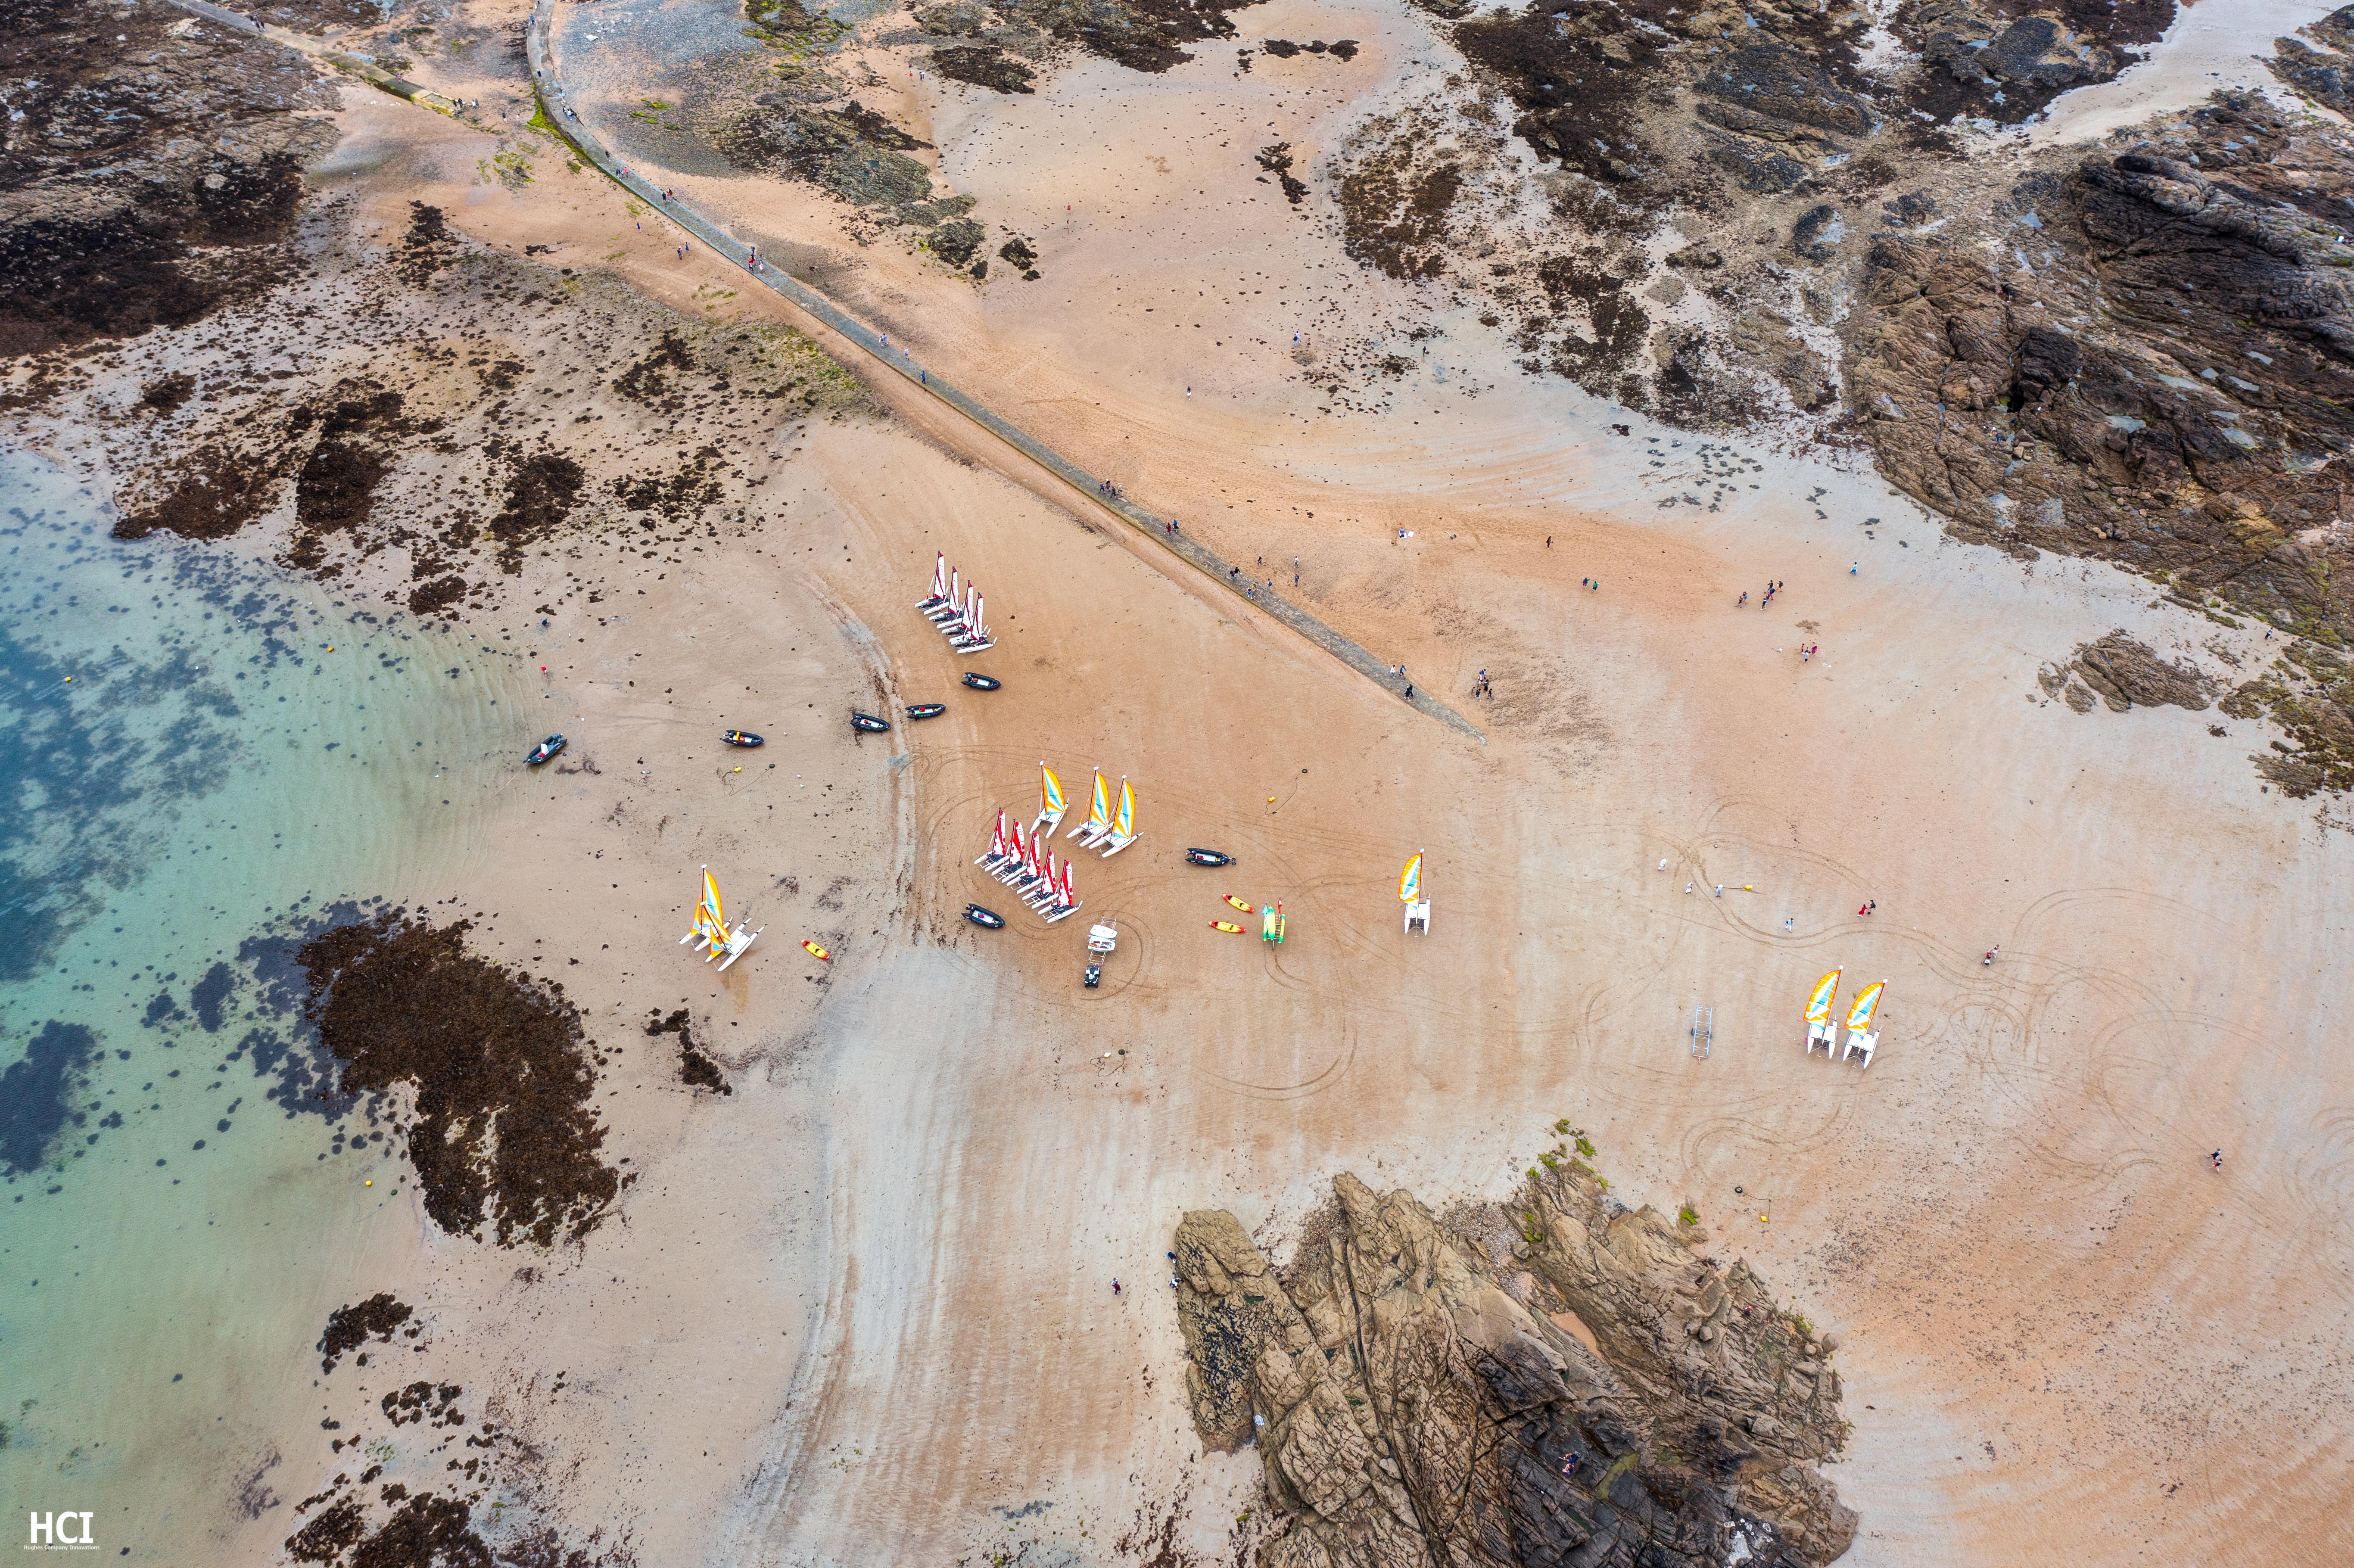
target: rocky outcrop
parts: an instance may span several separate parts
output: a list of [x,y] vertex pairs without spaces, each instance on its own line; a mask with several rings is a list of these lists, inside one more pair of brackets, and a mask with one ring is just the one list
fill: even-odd
[[1870,247],[1848,332],[1847,404],[1891,481],[1955,520],[1959,533],[2022,552],[2047,548],[2108,558],[2292,629],[2354,633],[2354,589],[2333,566],[2346,550],[2337,463],[2354,440],[2354,250],[2343,242],[2354,154],[2287,121],[2258,98],[2221,96],[2146,145],[2084,159],[2072,172],[2023,180],[1980,232],[1918,238],[1885,233]]
[[2137,706],[2175,705],[2196,711],[2206,710],[2218,683],[2193,662],[2168,661],[2120,628],[2077,648],[2073,658],[2065,668],[2046,668],[2040,679],[2047,692],[2063,696],[2077,712],[2089,711],[2096,699],[2116,713]]
[[1614,1203],[1585,1168],[1566,1160],[1532,1177],[1518,1203],[1467,1206],[1442,1222],[1405,1192],[1380,1195],[1344,1173],[1285,1270],[1273,1269],[1230,1213],[1189,1213],[1177,1230],[1177,1312],[1189,1353],[1188,1388],[1198,1432],[1214,1450],[1258,1445],[1268,1496],[1285,1520],[1257,1553],[1263,1568],[1537,1564],[1826,1564],[1846,1551],[1857,1521],[1814,1467],[1845,1441],[1834,1340],[1780,1311],[1745,1264],[1720,1265],[1702,1227]]
[[153,0],[98,11],[70,0],[27,0],[0,12],[0,59],[11,119],[0,147],[0,356],[22,355],[190,323],[265,288],[294,266],[284,248],[302,191],[302,167],[334,145],[336,132],[324,119],[298,112],[331,109],[334,97],[293,54]]

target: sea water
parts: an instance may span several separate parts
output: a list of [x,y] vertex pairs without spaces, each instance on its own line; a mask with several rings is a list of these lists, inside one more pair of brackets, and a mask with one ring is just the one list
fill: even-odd
[[332,1064],[305,1064],[285,933],[318,924],[325,908],[412,885],[462,860],[482,803],[536,736],[514,727],[536,719],[515,662],[465,636],[279,573],[233,545],[112,540],[103,499],[40,461],[0,450],[0,1552],[22,1547],[29,1513],[89,1512],[99,1556],[188,1563],[231,1533],[296,1525],[282,1453],[290,1410],[316,1430],[317,1341],[328,1309],[398,1282],[366,1277],[388,1234],[414,1226],[402,1160],[382,1139],[334,1139],[316,1091],[331,1087]]

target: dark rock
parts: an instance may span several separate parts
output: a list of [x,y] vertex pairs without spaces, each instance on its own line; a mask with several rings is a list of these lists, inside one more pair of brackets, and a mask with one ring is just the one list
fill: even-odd
[[987,230],[979,223],[968,218],[959,218],[939,226],[931,231],[928,243],[935,254],[951,267],[962,267],[971,260],[985,241]]
[[2199,712],[2207,708],[2216,683],[2194,664],[2164,661],[2152,650],[2119,629],[2078,648],[2071,668],[2115,711],[2123,712],[2137,705],[2146,706],[2171,705]]
[[1829,261],[1837,255],[1837,248],[1846,232],[1844,221],[1838,208],[1828,203],[1811,208],[1797,219],[1792,229],[1792,248],[1799,257],[1817,261]]

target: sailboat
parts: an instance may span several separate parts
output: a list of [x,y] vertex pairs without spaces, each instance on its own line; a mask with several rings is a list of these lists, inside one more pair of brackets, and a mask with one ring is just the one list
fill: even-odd
[[1071,862],[1067,859],[1063,863],[1060,884],[1053,903],[1045,912],[1045,921],[1050,925],[1076,912],[1081,903],[1073,886],[1071,874]]
[[1043,834],[1051,837],[1066,813],[1066,800],[1058,779],[1042,758],[1041,764],[1041,807],[1031,829],[1034,837]]
[[724,971],[752,945],[761,930],[729,926],[716,883],[707,866],[703,868],[703,892],[689,933],[681,938],[681,945],[695,943],[705,952],[706,963],[714,957],[725,957],[718,968]]
[[964,624],[961,635],[951,635],[951,648],[958,653],[967,655],[984,651],[994,645],[994,637],[985,622],[985,599],[976,593],[972,599],[970,614]]
[[1820,978],[1810,995],[1803,1018],[1808,1026],[1807,1051],[1808,1055],[1819,1044],[1829,1057],[1838,1031],[1830,1016],[1843,969],[1835,969]]
[[1137,836],[1134,824],[1135,811],[1135,798],[1127,779],[1123,776],[1117,810],[1113,816],[1110,833],[1102,853],[1107,858],[1120,852],[1133,842]]
[[1073,829],[1068,836],[1075,838],[1085,847],[1095,847],[1110,832],[1109,801],[1106,784],[1098,767],[1095,771],[1090,811],[1087,819]]
[[1879,1001],[1888,982],[1884,980],[1871,984],[1859,992],[1850,1011],[1847,1022],[1848,1036],[1840,1057],[1842,1062],[1859,1054],[1862,1059],[1861,1065],[1867,1068],[1877,1045],[1878,1033],[1872,1027]]
[[1418,923],[1426,936],[1429,932],[1430,902],[1422,896],[1421,883],[1425,851],[1418,850],[1403,866],[1398,889],[1398,895],[1404,907],[1404,930],[1410,934]]
[[916,604],[919,611],[928,611],[947,602],[949,599],[949,571],[944,553],[936,555],[936,570],[929,593]]

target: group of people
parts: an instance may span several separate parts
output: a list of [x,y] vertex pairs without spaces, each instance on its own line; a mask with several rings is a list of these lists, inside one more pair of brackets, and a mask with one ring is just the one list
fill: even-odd
[[[1098,493],[1106,497],[1117,499],[1121,498],[1123,493],[1119,487],[1108,480],[1103,480],[1098,482]],[[1168,527],[1169,532],[1174,533],[1174,524],[1170,524]]]
[[1483,697],[1492,700],[1493,696],[1492,689],[1487,671],[1483,668],[1479,673],[1471,694],[1474,698]]

